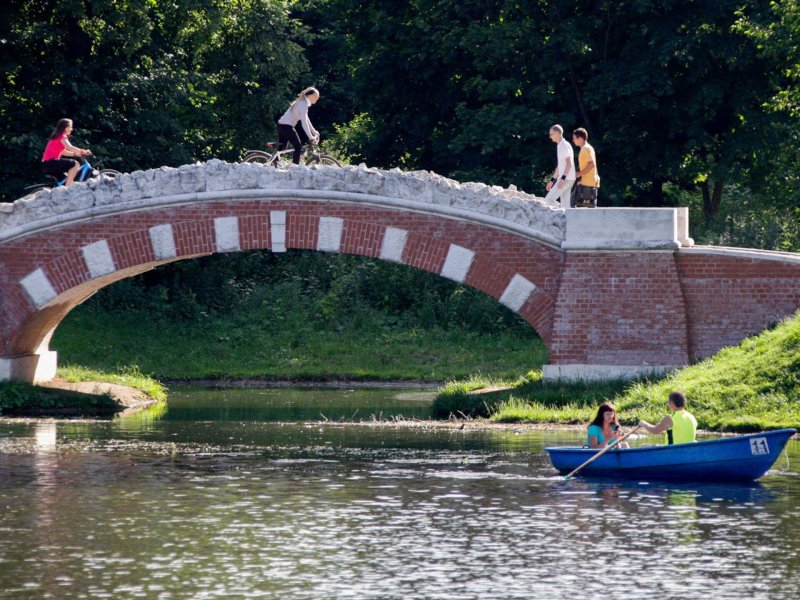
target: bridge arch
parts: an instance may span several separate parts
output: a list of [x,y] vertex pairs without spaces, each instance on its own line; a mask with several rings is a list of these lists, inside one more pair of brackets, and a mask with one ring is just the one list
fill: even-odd
[[[475,185],[467,187],[427,173],[409,174],[361,169],[295,169],[280,171],[253,165],[230,165],[216,161],[210,165],[199,165],[123,176],[120,181],[101,181],[84,190],[51,193],[48,198],[17,202],[29,213],[39,204],[38,219],[12,221],[0,242],[4,294],[1,301],[10,309],[2,323],[0,356],[7,357],[6,376],[27,379],[50,378],[57,358],[48,346],[54,330],[70,311],[101,288],[166,263],[214,253],[266,249],[279,253],[294,248],[352,254],[395,262],[432,272],[483,291],[522,316],[548,343],[563,255],[558,246],[564,213],[534,205],[518,191]],[[483,213],[458,206],[469,195],[480,198]],[[363,192],[389,190],[401,198]]]

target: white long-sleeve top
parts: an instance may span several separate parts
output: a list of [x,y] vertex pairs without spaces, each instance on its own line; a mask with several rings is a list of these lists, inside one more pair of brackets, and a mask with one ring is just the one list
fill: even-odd
[[299,121],[308,138],[313,138],[318,137],[318,133],[314,128],[310,121],[308,114],[308,110],[311,105],[307,98],[302,98],[292,104],[289,108],[278,121],[278,124],[288,125],[294,127]]

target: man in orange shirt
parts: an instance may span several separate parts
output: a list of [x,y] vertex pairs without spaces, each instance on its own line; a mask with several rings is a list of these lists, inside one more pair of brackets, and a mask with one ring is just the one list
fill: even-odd
[[600,181],[594,148],[588,142],[588,132],[583,127],[573,130],[573,143],[580,148],[578,163],[579,168],[576,172],[577,182],[572,207],[597,207],[597,199]]

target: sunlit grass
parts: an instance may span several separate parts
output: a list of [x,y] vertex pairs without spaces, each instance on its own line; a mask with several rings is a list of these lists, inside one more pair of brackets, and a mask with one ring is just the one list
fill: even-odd
[[670,392],[679,390],[687,394],[689,409],[696,417],[701,429],[746,432],[788,427],[800,428],[800,317],[794,317],[767,331],[743,341],[739,346],[726,348],[707,360],[656,380],[645,381],[580,384],[543,383],[539,372],[532,372],[522,380],[513,383],[511,390],[480,396],[481,404],[477,406],[468,392],[483,386],[480,378],[452,382],[440,390],[436,401],[441,409],[438,416],[470,411],[475,415],[490,416],[492,420],[501,422],[556,423],[589,423],[594,416],[597,406],[606,399],[615,404],[621,423],[632,425],[642,419],[654,422],[667,414],[667,399]]
[[149,376],[142,374],[137,366],[130,366],[117,369],[112,372],[107,372],[76,365],[66,365],[58,368],[57,375],[69,382],[80,382],[85,381],[111,383],[139,389],[153,399],[162,401],[167,399],[167,390],[161,383]]

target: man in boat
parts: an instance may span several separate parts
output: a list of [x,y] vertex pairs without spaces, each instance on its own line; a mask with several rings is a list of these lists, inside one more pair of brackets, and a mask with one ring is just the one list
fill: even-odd
[[696,442],[697,421],[693,415],[686,410],[686,396],[681,392],[672,392],[668,398],[668,407],[671,414],[666,416],[658,423],[654,425],[643,420],[639,421],[639,426],[646,430],[651,434],[665,433],[665,441],[666,445]]

